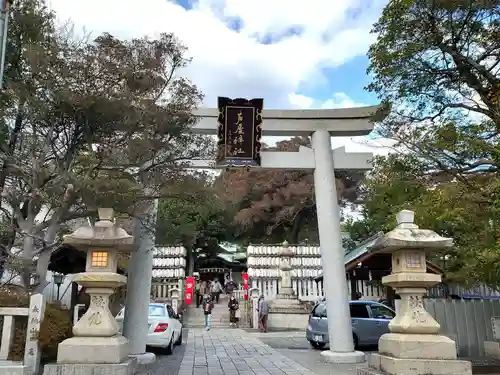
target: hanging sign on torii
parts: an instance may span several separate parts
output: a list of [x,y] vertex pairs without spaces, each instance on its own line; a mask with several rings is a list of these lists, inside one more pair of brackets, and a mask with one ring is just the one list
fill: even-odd
[[[211,160],[190,160],[189,168],[204,169],[234,167],[258,167],[271,169],[313,170],[316,166],[313,148],[301,146],[297,152],[261,151],[261,136],[309,136],[319,129],[327,130],[332,136],[356,136],[369,134],[373,128],[373,117],[379,106],[355,108],[315,110],[263,110],[263,99],[232,99],[225,97],[218,97],[218,108],[200,108],[194,112],[200,120],[192,127],[193,132],[199,134],[216,134],[218,139],[218,148],[215,162]],[[371,169],[372,153],[359,152],[347,153],[345,147],[332,149],[335,171],[367,171]]]
[[216,162],[216,167],[228,167],[257,166],[261,166],[261,158],[260,154],[261,144],[262,128],[261,130],[262,119],[263,99],[253,99],[249,100],[240,98],[235,99],[231,99],[227,97],[219,97],[218,100],[218,143]]

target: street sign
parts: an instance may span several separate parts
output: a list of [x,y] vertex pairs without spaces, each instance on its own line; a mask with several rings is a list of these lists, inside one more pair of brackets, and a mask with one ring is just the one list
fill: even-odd
[[249,100],[240,98],[232,99],[225,97],[218,97],[218,147],[216,159],[217,167],[230,167],[261,166],[261,158],[260,154],[261,148],[263,99],[253,99]]

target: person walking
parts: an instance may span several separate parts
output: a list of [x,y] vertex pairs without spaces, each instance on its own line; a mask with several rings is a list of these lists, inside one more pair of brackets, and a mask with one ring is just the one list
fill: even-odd
[[236,288],[236,285],[233,280],[228,280],[224,286],[225,292],[228,296],[231,296]]
[[202,293],[201,295],[201,280],[198,279],[196,280],[195,289],[196,307],[199,308],[202,301],[203,295]]
[[269,307],[267,301],[265,300],[263,294],[259,299],[258,305],[259,325],[259,331],[267,333],[268,331],[268,319]]
[[201,282],[200,291],[201,301],[203,301],[203,297],[207,294],[209,294],[209,289],[207,281],[203,281]]
[[238,322],[238,319],[237,314],[239,311],[239,304],[235,297],[232,294],[231,296],[228,303],[229,314],[230,320],[230,326],[236,327]]
[[211,293],[212,301],[215,301],[218,305],[219,301],[220,295],[222,291],[222,287],[217,277],[212,281],[211,286]]
[[211,327],[211,317],[212,311],[214,307],[214,304],[209,295],[208,294],[204,296],[202,304],[202,309],[204,313],[204,326],[205,330],[209,331]]

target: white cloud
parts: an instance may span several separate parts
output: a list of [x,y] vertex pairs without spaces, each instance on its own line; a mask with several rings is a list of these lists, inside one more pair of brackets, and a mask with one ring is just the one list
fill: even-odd
[[[339,66],[355,56],[364,55],[373,38],[369,33],[372,24],[377,18],[385,0],[308,0],[200,0],[189,10],[166,0],[151,0],[141,3],[130,0],[50,0],[50,5],[61,21],[72,20],[78,29],[83,27],[95,35],[104,31],[126,38],[157,35],[161,32],[172,32],[189,47],[189,53],[194,60],[185,73],[206,94],[205,105],[214,106],[217,96],[242,97],[264,97],[266,108],[288,108],[308,106],[308,99],[297,94],[301,87],[316,87],[324,82],[322,68]],[[318,108],[333,107],[335,103],[349,103],[349,98],[341,99],[333,94],[332,101],[321,102],[312,100],[311,105]],[[292,29],[301,31],[300,35],[295,35],[272,44],[263,44],[259,41],[289,34]],[[237,18],[242,26],[238,32],[230,29],[227,24]],[[336,91],[332,86],[332,93]]]
[[[71,20],[79,31],[84,28],[94,36],[105,31],[122,38],[149,36],[153,37],[162,32],[172,32],[189,48],[188,53],[194,60],[184,73],[205,93],[205,106],[215,106],[217,96],[242,97],[264,97],[266,108],[288,109],[356,107],[366,105],[352,99],[333,85],[330,98],[323,100],[299,94],[300,89],[305,87],[311,92],[316,87],[321,87],[325,93],[325,77],[321,69],[340,66],[353,57],[365,54],[373,38],[369,31],[386,0],[251,0],[197,0],[190,11],[167,0],[148,0],[142,3],[130,0],[47,0],[61,23]],[[333,139],[334,146],[339,147],[345,145],[350,152],[365,152],[386,153],[387,149],[369,144],[366,137],[342,137]],[[291,29],[303,31],[300,35],[295,35],[272,44],[261,44],[263,38],[275,39],[279,36],[289,33]],[[237,17],[242,26],[238,32],[230,29],[227,24]],[[284,138],[265,138],[267,144]]]
[[[336,148],[344,146],[347,152],[361,152],[372,153],[375,155],[387,155],[391,152],[398,151],[394,148],[396,141],[385,138],[380,138],[374,139],[368,136],[359,136],[357,137],[336,137],[332,138],[332,147]],[[363,103],[355,101],[343,92],[335,92],[330,99],[323,101],[317,101],[310,97],[294,93],[289,95],[289,100],[292,106],[298,109],[323,108],[347,108],[358,107],[368,105]],[[287,138],[276,137],[271,141],[266,139],[265,142],[270,144]]]
[[288,99],[290,104],[293,108],[300,109],[322,108],[324,109],[343,108],[347,108],[358,107],[368,105],[363,103],[355,101],[343,92],[334,92],[331,98],[324,100],[318,100],[311,97],[300,94],[292,93],[288,95]]

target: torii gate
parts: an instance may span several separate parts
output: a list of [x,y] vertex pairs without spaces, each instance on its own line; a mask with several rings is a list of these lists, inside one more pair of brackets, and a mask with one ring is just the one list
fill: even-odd
[[[315,110],[264,110],[262,114],[262,136],[312,136],[312,149],[302,146],[298,152],[261,152],[261,168],[290,169],[313,169],[319,233],[324,279],[324,289],[327,300],[330,349],[321,353],[326,361],[338,363],[359,363],[364,361],[364,353],[354,350],[344,264],[344,254],[340,232],[340,209],[338,203],[334,170],[371,170],[372,153],[346,153],[344,148],[332,150],[330,137],[335,136],[357,136],[369,134],[373,129],[373,121],[382,119],[387,114],[380,112],[380,105],[354,108]],[[130,353],[142,363],[147,363],[154,360],[154,355],[145,352],[148,328],[147,322],[144,318],[148,306],[152,274],[152,254],[151,250],[154,246],[154,238],[145,234],[139,246],[144,251],[136,251],[133,266],[135,272],[131,270],[128,283],[127,312],[124,323],[124,332],[129,331]],[[192,129],[194,133],[210,135],[216,135],[218,131],[218,108],[196,110],[194,114],[200,119]],[[191,168],[213,168],[213,161],[191,161]]]
[[[359,363],[365,360],[364,353],[354,350],[346,280],[345,276],[344,253],[340,231],[340,210],[338,202],[334,170],[370,170],[373,153],[346,153],[344,147],[332,150],[331,137],[368,135],[373,129],[373,121],[381,106],[368,106],[355,108],[312,110],[263,110],[262,115],[262,136],[312,136],[312,148],[300,147],[299,152],[261,152],[261,168],[290,169],[314,169],[314,185],[316,200],[319,236],[322,258],[324,281],[324,289],[327,301],[328,315],[328,328],[331,348],[321,353],[326,361],[338,363]],[[219,110],[215,108],[199,109],[193,113],[200,119],[192,130],[197,134],[217,135]],[[192,167],[209,168],[211,162],[193,161]],[[379,118],[385,116],[378,114]]]

